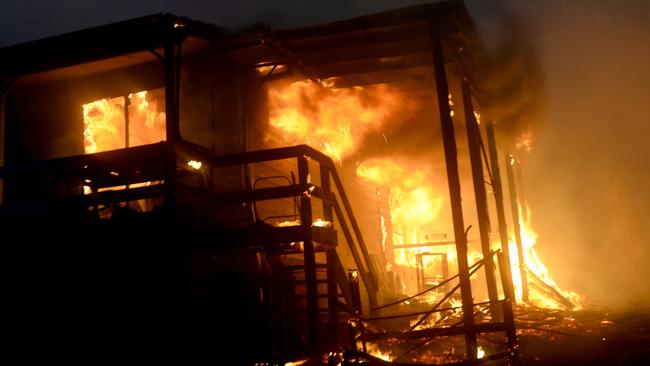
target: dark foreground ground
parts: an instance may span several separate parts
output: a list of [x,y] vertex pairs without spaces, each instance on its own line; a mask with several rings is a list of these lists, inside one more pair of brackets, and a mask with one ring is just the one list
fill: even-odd
[[[650,365],[650,312],[640,309],[607,311],[591,309],[574,311],[566,311],[518,307],[516,311],[517,333],[520,346],[520,360],[522,366],[601,365],[618,365],[622,366],[643,365]],[[465,358],[463,337],[447,337],[434,339],[412,352],[408,352],[414,345],[422,342],[396,342],[368,344],[369,353],[399,365],[416,364],[463,364]],[[497,333],[479,335],[478,342],[486,356],[504,351],[504,338]],[[358,362],[363,365],[392,365],[390,363],[377,358]],[[507,365],[507,359],[498,359],[493,361],[476,363],[484,365]],[[296,364],[312,365],[327,364],[325,361],[313,360]],[[344,364],[336,360],[333,364]]]
[[521,361],[525,365],[650,365],[650,313],[639,309],[623,311],[586,310],[570,312],[543,312],[519,315],[520,322],[518,334],[521,347]]

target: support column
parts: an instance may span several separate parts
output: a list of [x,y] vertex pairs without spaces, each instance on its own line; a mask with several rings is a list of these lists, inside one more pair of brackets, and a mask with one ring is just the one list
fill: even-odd
[[[502,269],[507,277],[504,283],[504,293],[507,290],[514,295],[514,289],[512,281],[511,264],[509,248],[509,242],[507,232],[507,228],[503,198],[503,188],[500,174],[499,161],[494,130],[494,126],[491,120],[485,121],[488,144],[488,148],[490,160],[492,176],[492,187],[495,197],[499,234],[501,243],[501,248],[503,253],[506,266]],[[515,297],[512,295],[512,302],[515,303]]]
[[517,190],[517,196],[518,200],[521,204],[521,210],[522,222],[525,223],[529,222],[527,209],[526,204],[526,198],[524,186],[523,181],[523,174],[522,169],[523,171],[521,160],[516,162],[516,167],[513,167],[515,175],[516,186]]
[[176,41],[170,41],[165,45],[163,61],[164,62],[165,80],[166,136],[167,146],[165,160],[166,169],[164,182],[165,186],[165,196],[164,211],[168,227],[171,228],[175,220],[176,194],[176,155],[174,151],[174,146],[179,138],[179,89],[180,67],[180,43]]
[[511,205],[513,225],[518,253],[518,258],[522,287],[522,301],[528,302],[529,298],[526,269],[524,258],[519,212],[519,208],[513,170],[514,159],[513,155],[509,153],[506,157],[506,162],[507,176],[509,188],[509,193]]
[[[481,246],[484,259],[484,263],[489,300],[495,305],[498,300],[498,293],[495,272],[494,262],[491,254],[490,241],[490,225],[487,201],[487,194],[485,188],[485,181],[480,146],[481,142],[479,126],[475,116],[471,98],[472,98],[470,88],[467,81],[463,79],[463,101],[468,143],[477,211]],[[495,307],[491,306],[491,314],[496,318],[497,312]]]
[[430,22],[433,63],[436,85],[436,92],[439,108],[439,116],[442,132],[449,189],[456,247],[458,260],[460,289],[463,306],[464,326],[466,330],[465,339],[468,358],[474,360],[477,356],[477,341],[474,329],[473,304],[467,254],[467,238],[466,238],[462,212],[461,191],[458,169],[457,152],[453,122],[450,114],[451,110],[448,101],[449,90],[445,70],[445,63],[440,35],[434,20]]
[[[338,338],[338,324],[339,320],[338,299],[338,286],[336,280],[336,268],[333,266],[337,258],[336,247],[328,247],[326,250],[327,272],[328,315],[330,342],[330,346],[337,346],[336,341]],[[325,196],[329,196],[331,192],[330,177],[330,171],[328,167],[320,164],[320,182],[321,188]],[[333,224],[333,210],[332,203],[327,199],[322,199],[323,219]]]
[[[318,333],[318,304],[316,262],[315,257],[314,245],[311,239],[312,228],[311,228],[313,220],[312,215],[311,200],[308,195],[304,194],[300,196],[300,209],[301,225],[305,235],[303,243],[304,249],[303,256],[304,254],[305,280],[306,286],[307,308],[308,340],[310,351],[314,352],[318,351],[319,344]],[[299,185],[307,185],[309,172],[308,167],[308,159],[303,156],[298,158],[298,163]]]
[[503,318],[506,328],[507,343],[509,354],[509,365],[514,366],[519,364],[519,347],[516,332],[513,310],[513,305],[514,293],[509,290],[506,280],[507,277],[506,270],[509,270],[509,262],[507,261],[504,253],[497,253],[498,259],[504,293],[504,299],[502,303]]

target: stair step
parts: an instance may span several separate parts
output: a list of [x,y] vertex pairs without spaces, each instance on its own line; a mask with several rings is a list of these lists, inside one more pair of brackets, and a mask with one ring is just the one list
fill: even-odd
[[[278,248],[276,249],[268,250],[264,251],[268,254],[276,255],[297,254],[301,255],[305,253],[302,250],[298,249],[286,249]],[[326,252],[327,248],[323,246],[317,246],[313,249],[315,253],[322,253]]]
[[[328,298],[328,294],[318,294],[317,297],[320,298]],[[300,294],[296,295],[296,298],[305,298],[308,296],[305,294]],[[340,298],[344,298],[344,294],[340,293],[336,295],[338,296],[336,297]]]
[[[317,278],[316,283],[321,284],[327,284],[328,282],[328,280],[326,279],[318,279]],[[296,280],[295,279],[294,284],[298,284],[302,285],[306,284],[306,280]]]
[[[287,270],[291,271],[296,270],[305,270],[305,265],[286,265],[281,268],[276,269],[279,270]],[[323,264],[317,263],[315,266],[316,269],[325,269],[327,268],[327,264]]]

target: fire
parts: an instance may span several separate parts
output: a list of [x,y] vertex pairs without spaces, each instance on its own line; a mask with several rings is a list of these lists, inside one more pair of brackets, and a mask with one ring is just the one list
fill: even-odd
[[[548,269],[544,264],[536,252],[535,247],[538,237],[537,233],[532,228],[530,222],[531,214],[529,208],[526,206],[528,220],[521,225],[521,233],[523,254],[525,265],[528,275],[528,281],[531,282],[531,277],[533,276],[544,282],[548,286],[575,305],[578,309],[581,300],[580,296],[574,292],[561,289],[552,278]],[[511,269],[516,298],[521,301],[523,293],[522,282],[517,255],[517,244],[512,238],[509,242],[509,246],[511,261]],[[529,286],[529,301],[535,306],[547,308],[559,308],[562,304],[552,297],[541,291],[535,291],[533,287]],[[519,209],[521,212],[521,205]]]
[[364,162],[357,167],[356,174],[364,180],[381,186],[390,187],[390,210],[393,229],[393,244],[412,244],[425,242],[425,230],[429,229],[434,226],[435,219],[439,216],[443,202],[443,196],[434,191],[431,181],[431,173],[424,169],[411,169],[401,161],[390,159],[373,159]]
[[199,170],[202,166],[202,162],[194,160],[189,160],[191,161],[188,161],[187,165],[192,168],[196,170]]
[[523,132],[517,139],[515,143],[515,146],[517,150],[521,150],[527,153],[531,152],[534,148],[533,144],[532,133],[530,132]]
[[84,149],[85,153],[92,153],[116,149],[120,148],[125,146],[124,117],[124,97],[118,97],[116,98],[107,98],[99,100],[83,105],[84,131]]
[[382,350],[375,344],[370,342],[366,344],[366,348],[368,353],[369,354],[384,361],[390,362],[393,360],[393,356],[389,353]]
[[[411,245],[431,242],[433,237],[440,236],[433,233],[441,227],[438,221],[444,202],[443,194],[436,191],[433,182],[434,175],[426,165],[419,166],[415,163],[410,163],[396,159],[384,158],[364,161],[357,167],[356,174],[365,181],[389,189],[390,218],[392,231],[392,236],[383,240],[391,240],[394,245]],[[402,248],[394,250],[395,258],[395,271],[404,270],[402,289],[405,293],[415,293],[418,289],[418,285],[413,277],[416,269],[417,255],[423,253],[430,254],[421,256],[422,270],[427,273],[439,273],[434,282],[440,282],[445,279],[441,277],[444,259],[448,262],[455,261],[456,253],[453,244],[448,245],[424,246],[413,248]],[[439,297],[433,292],[425,301],[433,302]]]
[[288,144],[308,144],[318,149],[339,162],[356,151],[365,135],[369,132],[378,129],[404,102],[401,94],[386,84],[379,84],[362,87],[336,88],[329,83],[322,86],[307,80],[292,83],[283,87],[274,87],[269,90],[270,125],[283,132],[283,136]]
[[84,152],[88,154],[128,147],[154,143],[164,140],[166,135],[165,128],[164,93],[162,89],[151,91],[143,91],[130,94],[126,96],[100,99],[83,105],[84,141]]

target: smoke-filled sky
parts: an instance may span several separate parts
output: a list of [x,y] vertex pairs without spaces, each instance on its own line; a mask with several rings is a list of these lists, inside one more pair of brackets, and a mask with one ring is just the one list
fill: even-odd
[[[548,1],[511,0],[493,1],[467,0],[467,5],[486,44],[497,61],[502,50],[517,49],[529,76],[529,90],[517,91],[531,106],[526,122],[532,125],[534,148],[524,159],[524,175],[527,197],[531,207],[533,224],[540,236],[538,251],[561,285],[586,294],[601,304],[644,302],[650,304],[650,286],[643,281],[650,275],[650,99],[650,0],[562,0]],[[23,0],[2,2],[0,6],[0,47],[153,13],[168,12],[220,25],[234,31],[259,22],[268,24],[277,29],[296,27],[343,19],[389,9],[429,2],[412,0],[337,0],[319,1],[281,0],[275,1],[253,0],[225,1],[195,0],[125,1],[71,0],[67,1]]]

